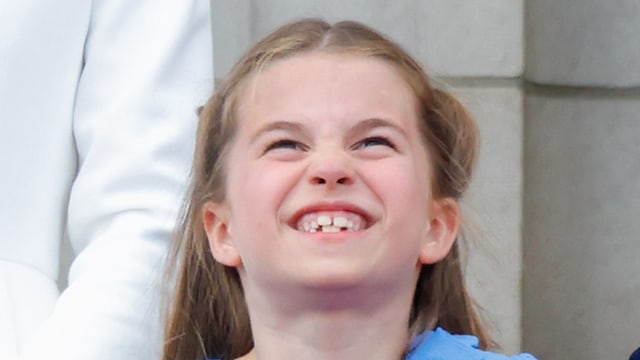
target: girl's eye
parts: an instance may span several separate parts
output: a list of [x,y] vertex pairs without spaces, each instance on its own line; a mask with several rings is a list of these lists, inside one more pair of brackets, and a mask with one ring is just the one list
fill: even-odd
[[376,136],[377,137],[369,137],[362,140],[355,145],[355,148],[358,149],[375,146],[385,146],[390,148],[395,149],[395,145],[388,139],[384,137],[380,137]]
[[305,149],[304,145],[296,141],[287,139],[281,139],[267,145],[264,151],[264,153],[274,150],[283,149],[287,149],[304,151]]

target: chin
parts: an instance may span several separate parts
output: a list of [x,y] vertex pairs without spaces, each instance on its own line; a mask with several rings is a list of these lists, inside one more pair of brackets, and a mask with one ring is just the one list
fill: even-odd
[[373,273],[362,266],[358,266],[357,260],[351,260],[340,262],[335,260],[331,261],[324,261],[313,266],[308,266],[304,272],[300,271],[301,278],[298,279],[304,287],[311,289],[315,289],[327,291],[333,291],[355,289],[362,287],[371,282],[375,277]]

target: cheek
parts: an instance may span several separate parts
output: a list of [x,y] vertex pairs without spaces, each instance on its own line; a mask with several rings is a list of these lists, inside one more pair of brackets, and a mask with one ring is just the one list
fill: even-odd
[[248,233],[265,232],[273,229],[278,223],[278,211],[291,186],[296,181],[289,163],[268,163],[264,161],[243,160],[243,166],[237,166],[229,175],[228,197],[237,227],[241,227]]
[[374,191],[384,204],[390,231],[397,235],[408,236],[417,236],[423,232],[424,228],[428,226],[430,194],[429,177],[429,169],[425,166],[417,166],[413,161],[408,161],[394,163],[379,169],[374,175],[376,182]]
[[379,167],[370,172],[369,178],[375,179],[377,191],[379,195],[389,201],[395,202],[408,201],[412,204],[419,203],[427,203],[430,195],[428,170],[426,166],[418,166],[413,162],[409,160],[389,163]]
[[271,205],[270,197],[274,196],[273,188],[269,186],[272,181],[263,174],[252,170],[249,166],[249,169],[245,169],[229,177],[228,196],[229,203],[233,213],[233,218],[237,222],[249,222],[245,225],[263,226],[259,223],[266,221],[265,212]]

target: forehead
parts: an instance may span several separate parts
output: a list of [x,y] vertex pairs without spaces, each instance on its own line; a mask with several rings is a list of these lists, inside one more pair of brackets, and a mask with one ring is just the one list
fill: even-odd
[[330,111],[332,106],[339,106],[341,110],[364,111],[406,111],[415,112],[416,103],[413,91],[394,65],[379,58],[346,54],[329,54],[318,51],[313,51],[274,61],[251,75],[240,90],[238,105],[238,114],[241,118],[255,110],[260,111],[263,116],[265,111],[270,112],[285,109],[292,111],[310,111],[320,103],[323,111]]

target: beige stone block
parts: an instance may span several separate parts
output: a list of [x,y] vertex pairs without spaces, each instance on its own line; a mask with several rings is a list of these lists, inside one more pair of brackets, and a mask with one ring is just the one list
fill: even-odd
[[640,86],[640,26],[640,0],[582,0],[578,1],[536,0],[526,2],[526,36],[527,56],[526,79],[539,83],[581,86],[628,87],[636,87]]
[[524,66],[523,61],[523,0],[478,0],[474,1],[458,0],[431,0],[427,1],[417,1],[418,10],[414,18],[417,33],[416,44],[412,46],[424,63],[438,75],[454,77],[518,77],[522,74]]
[[212,23],[213,39],[213,56],[215,75],[217,80],[225,77],[233,66],[247,49],[253,43],[254,39],[251,33],[251,4],[250,0],[211,0]]

